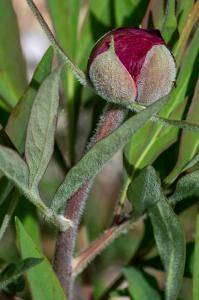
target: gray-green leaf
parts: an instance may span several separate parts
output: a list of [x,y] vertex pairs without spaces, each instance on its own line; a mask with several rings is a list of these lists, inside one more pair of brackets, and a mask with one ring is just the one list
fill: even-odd
[[185,240],[183,231],[181,225],[172,209],[163,195],[161,199],[157,204],[156,203],[153,207],[149,208],[149,214],[152,224],[155,238],[159,253],[163,263],[166,273],[166,279],[165,300],[173,300],[177,299],[178,294],[181,287],[183,278],[185,261]]
[[199,171],[197,170],[195,171],[182,177],[177,183],[175,191],[171,197],[169,198],[169,202],[172,204],[174,204],[188,197],[194,196],[199,197]]
[[147,209],[152,205],[159,201],[162,196],[161,192],[161,188],[160,181],[157,175],[156,174],[155,169],[151,166],[147,166],[149,167],[144,168],[137,177],[133,180],[129,186],[127,193],[129,201],[132,203],[134,215],[138,217],[142,215],[145,211]]
[[56,127],[56,121],[58,109],[59,101],[59,89],[60,69],[59,69],[48,76],[42,84],[38,92],[33,105],[28,126],[27,133],[25,149],[25,154],[30,173],[29,178],[29,186],[36,189],[46,169],[53,152],[54,144],[54,135]]
[[121,148],[129,141],[133,134],[139,130],[145,123],[149,119],[156,113],[158,112],[163,105],[167,100],[167,98],[163,98],[148,107],[144,110],[132,117],[128,120],[120,127],[115,131],[107,137],[100,141],[82,158],[78,164],[69,171],[64,181],[57,191],[53,200],[52,207],[55,211],[59,211],[63,206],[67,200],[88,180],[94,177],[101,169],[106,162]]
[[31,111],[32,106],[36,95],[39,88],[44,79],[50,74],[52,65],[53,55],[53,50],[51,46],[46,52],[43,57],[41,61],[37,67],[35,71],[32,79],[27,89],[16,106],[12,111],[9,117],[8,122],[6,126],[6,132],[13,143],[21,155],[24,151],[25,145],[25,140],[27,129],[29,119]]
[[26,164],[20,156],[14,151],[13,150],[3,146],[0,146],[0,169],[4,174],[4,175],[16,184],[20,189],[25,190],[26,190],[28,182],[28,168]]

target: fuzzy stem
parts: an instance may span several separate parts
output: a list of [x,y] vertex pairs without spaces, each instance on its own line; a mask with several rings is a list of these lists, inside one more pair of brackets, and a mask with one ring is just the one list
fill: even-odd
[[[73,255],[77,233],[78,227],[83,210],[85,206],[86,201],[92,182],[93,181],[86,181],[82,187],[75,193],[67,203],[65,210],[64,216],[69,219],[73,222],[73,227],[64,233],[59,233],[56,246],[54,264],[55,273],[56,272],[66,294],[69,300],[73,299],[72,298],[73,283],[72,270],[72,263]],[[88,149],[92,147],[95,143],[107,136],[115,130],[122,122],[126,116],[127,110],[123,108],[119,107],[115,105],[110,105],[105,111],[100,121],[97,129],[88,147]]]

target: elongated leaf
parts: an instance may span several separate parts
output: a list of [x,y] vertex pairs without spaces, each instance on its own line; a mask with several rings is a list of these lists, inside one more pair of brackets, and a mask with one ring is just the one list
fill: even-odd
[[25,145],[25,138],[29,119],[32,106],[39,87],[45,78],[50,74],[52,65],[53,55],[53,51],[51,47],[46,51],[41,61],[37,67],[35,71],[32,79],[25,93],[24,93],[16,107],[12,110],[5,130],[13,143],[21,155],[24,151]]
[[45,79],[40,88],[36,97],[32,108],[29,122],[27,132],[25,151],[26,159],[29,169],[30,174],[29,177],[29,186],[36,188],[38,185],[40,180],[44,173],[46,169],[50,159],[53,152],[54,142],[54,136],[56,125],[56,121],[58,109],[59,101],[59,87],[60,69],[57,71],[55,71]]
[[176,2],[175,0],[168,0],[165,14],[165,18],[163,24],[162,30],[162,34],[166,42],[168,42],[172,37],[172,36],[177,29],[176,11],[176,6],[175,8]]
[[184,176],[178,180],[174,194],[169,198],[170,203],[174,204],[188,197],[194,196],[197,197],[199,196],[199,171],[196,171]]
[[11,0],[4,1],[0,1],[0,57],[0,95],[4,98],[6,102],[10,107],[14,107],[25,88],[26,84],[25,65],[20,44],[18,27],[16,17],[13,9]]
[[10,149],[3,146],[0,146],[0,169],[3,173],[3,174],[17,185],[20,189],[24,190],[27,188],[28,182],[28,168],[26,164],[16,152]]
[[[188,163],[195,155],[198,152],[199,148],[199,133],[189,132],[185,130],[184,130],[181,137],[180,144],[178,159],[174,168],[165,180],[166,183],[172,183],[181,172]],[[199,79],[198,82],[196,86],[194,96],[186,119],[192,122],[199,123],[199,103],[198,99],[199,91]]]
[[126,26],[139,26],[143,18],[148,2],[149,1],[135,0],[128,0],[124,1],[116,0],[115,3],[115,13],[116,25],[117,27]]
[[199,213],[197,216],[196,227],[195,240],[194,257],[194,265],[193,282],[193,300],[198,300],[199,298],[199,264]]
[[178,14],[179,18],[178,27],[180,33],[181,33],[185,24],[187,20],[193,4],[195,2],[192,0],[188,0],[190,1],[184,0],[180,0],[179,3],[179,10]]
[[100,141],[82,158],[78,164],[69,171],[64,181],[60,187],[55,195],[52,206],[53,209],[58,210],[63,207],[64,203],[88,180],[92,178],[100,171],[103,166],[120,148],[124,146],[131,137],[153,114],[157,113],[162,106],[167,100],[167,98],[163,98],[158,101],[136,115],[132,117],[128,120],[120,127],[114,132],[107,137]]
[[[12,142],[18,150],[21,155],[24,151],[25,145],[25,140],[28,123],[32,106],[34,100],[39,87],[45,78],[50,74],[52,65],[53,55],[53,51],[51,47],[46,51],[41,61],[38,65],[35,71],[32,79],[29,86],[17,105],[12,111],[9,118],[8,122],[6,126],[6,131]],[[29,202],[23,197],[18,205],[19,209],[18,216],[19,214],[22,219],[25,227],[31,235],[37,245],[41,245],[39,234],[39,229],[37,217],[36,210],[32,203]],[[6,199],[6,197],[10,191],[13,185],[7,178],[2,179],[5,183],[2,187],[3,194],[1,199]],[[9,205],[12,206],[12,204]]]
[[155,169],[151,166],[147,166],[149,167],[144,168],[136,178],[132,182],[129,186],[127,193],[129,201],[132,203],[134,215],[139,217],[141,215],[152,205],[153,205],[158,201],[160,200],[161,196],[161,188],[160,181],[157,175],[156,174]]
[[153,227],[154,235],[159,252],[161,258],[166,272],[166,288],[165,292],[166,296],[166,300],[173,300],[177,299],[178,294],[181,287],[184,272],[185,258],[185,243],[184,234],[180,224],[177,218],[172,209],[164,197],[163,195],[161,199],[157,204],[156,203],[153,207],[149,208],[149,216],[151,220]]
[[131,296],[134,300],[160,300],[161,298],[157,290],[151,285],[150,284],[148,278],[144,272],[137,269],[133,267],[128,267],[123,270],[123,272],[128,282],[128,289]]
[[51,16],[55,30],[57,38],[60,44],[64,50],[70,57],[74,59],[75,57],[76,52],[77,48],[77,37],[78,21],[80,6],[80,0],[68,0],[64,1],[60,0],[55,1],[53,0],[48,0],[48,5]]
[[25,272],[28,270],[41,263],[43,259],[41,258],[36,258],[30,257],[32,258],[27,258],[14,264],[14,263],[8,265],[0,275],[0,289],[4,289],[4,288],[15,280]]
[[23,259],[30,257],[43,258],[43,261],[37,266],[27,272],[28,281],[30,286],[31,291],[33,300],[39,300],[43,299],[54,300],[66,300],[63,289],[62,289],[58,280],[49,262],[37,248],[25,230],[21,222],[16,218],[16,228],[19,244],[21,255]]
[[[102,28],[100,28],[99,24],[101,23],[102,26],[100,27],[104,27],[103,29],[108,28],[106,29],[110,28],[114,21],[113,22],[114,16],[114,11],[112,11],[112,9],[110,1],[102,0],[91,0],[90,3],[90,11],[95,18],[95,22],[93,24],[95,28],[92,29],[96,30],[98,27],[99,32],[102,33]],[[98,21],[99,23],[96,22]]]

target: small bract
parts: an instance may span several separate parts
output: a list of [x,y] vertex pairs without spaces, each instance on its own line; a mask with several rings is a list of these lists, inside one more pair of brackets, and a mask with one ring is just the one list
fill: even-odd
[[111,31],[104,35],[95,45],[90,55],[88,63],[88,76],[91,83],[97,93],[105,99],[112,102],[127,105],[135,101],[138,103],[146,106],[169,94],[175,81],[176,73],[176,68],[174,59],[171,53],[166,46],[161,34],[158,30],[150,30],[127,27]]

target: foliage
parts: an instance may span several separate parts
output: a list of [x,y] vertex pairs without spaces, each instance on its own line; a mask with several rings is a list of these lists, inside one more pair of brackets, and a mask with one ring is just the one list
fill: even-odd
[[[41,59],[29,83],[26,77],[26,65],[20,44],[17,20],[11,0],[0,1],[0,176],[0,297],[17,296],[28,300],[68,299],[47,256],[52,259],[57,230],[64,232],[75,225],[62,214],[67,201],[92,179],[93,184],[76,243],[77,252],[72,260],[73,278],[77,276],[81,299],[88,299],[91,292],[93,299],[99,300],[125,296],[134,299],[199,300],[199,223],[198,208],[199,186],[199,107],[198,102],[199,84],[197,76],[198,56],[198,27],[199,1],[185,0],[150,1],[136,0],[93,0],[89,1],[71,0],[60,1],[46,0],[46,6],[52,21],[56,38],[52,34],[31,0],[23,1],[28,3],[52,44]],[[103,121],[103,117],[99,118],[100,113],[106,109],[106,103],[92,89],[85,73],[89,54],[98,38],[116,26],[141,26],[145,28],[156,28],[160,30],[175,58],[178,70],[175,87],[170,94],[144,109],[135,106],[127,108],[129,113],[121,126],[95,144],[91,138],[92,147],[87,147],[88,140]],[[114,174],[115,165],[120,166],[114,155],[123,151],[123,165],[120,169],[120,176]],[[67,123],[59,126],[64,112]],[[59,62],[53,63],[54,54],[58,56]],[[111,274],[111,280],[106,280],[107,274]],[[85,286],[89,286],[89,292],[85,292]]]

